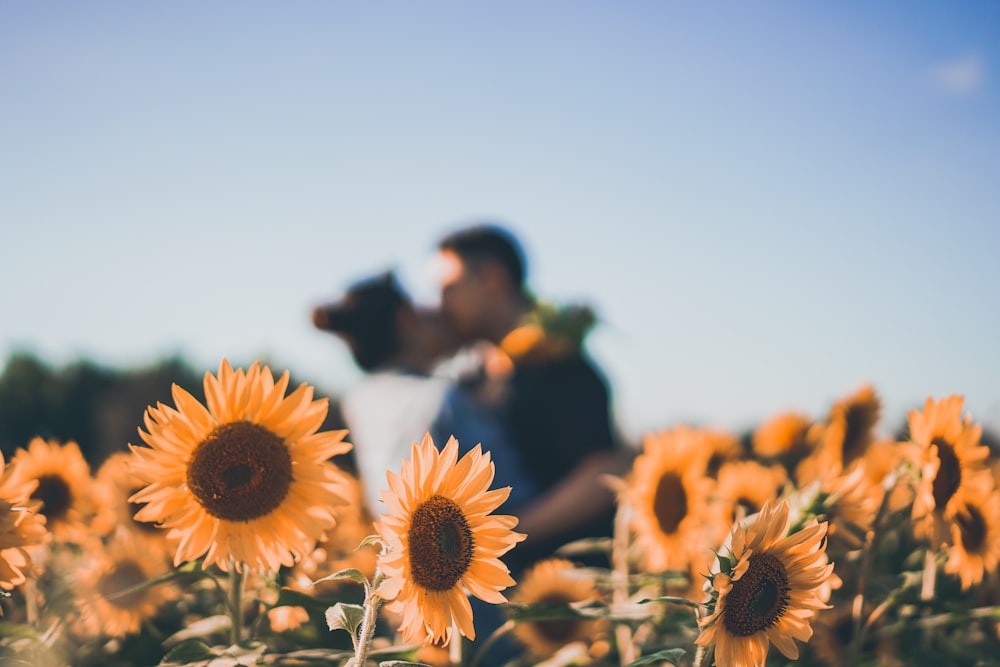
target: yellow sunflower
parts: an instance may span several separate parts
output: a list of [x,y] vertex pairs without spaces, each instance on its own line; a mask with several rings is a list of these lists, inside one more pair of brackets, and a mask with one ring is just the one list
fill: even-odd
[[718,471],[724,463],[739,460],[745,458],[745,452],[740,440],[736,435],[728,431],[720,429],[701,429],[700,432],[704,442],[702,450],[707,457],[706,466],[706,473],[713,478],[717,477]]
[[811,443],[807,437],[813,422],[808,416],[794,412],[785,412],[774,417],[757,427],[753,433],[751,442],[753,451],[756,456],[767,459],[788,456],[798,456],[803,455],[811,449]]
[[37,485],[30,497],[42,502],[40,513],[46,517],[47,528],[56,543],[79,543],[85,540],[89,534],[89,523],[93,509],[93,481],[89,466],[76,443],[71,441],[61,445],[55,440],[46,441],[36,437],[29,444],[27,450],[19,447],[12,460],[14,467],[13,476],[21,482],[37,481]]
[[906,449],[902,444],[892,440],[884,440],[871,443],[863,458],[858,464],[863,468],[865,477],[874,485],[880,488],[883,495],[888,493],[887,507],[890,513],[894,513],[912,506],[914,496],[912,484],[900,482],[901,465],[907,460]]
[[12,474],[12,467],[6,467],[0,454],[0,588],[10,590],[26,581],[26,573],[32,565],[30,548],[42,544],[47,534],[45,527],[45,517],[37,513],[41,503],[30,498],[35,486],[34,480],[18,480]]
[[308,612],[304,607],[291,605],[285,606],[273,607],[267,611],[267,617],[271,631],[279,633],[297,629],[309,621],[309,616]]
[[130,502],[147,504],[134,515],[137,520],[158,523],[169,530],[168,539],[176,541],[175,564],[204,557],[204,566],[214,564],[227,571],[232,561],[237,569],[276,571],[281,566],[290,566],[310,552],[322,533],[335,524],[335,506],[343,504],[344,473],[327,460],[350,449],[350,445],[342,440],[347,431],[317,432],[327,415],[327,400],[313,400],[313,389],[304,383],[286,397],[289,378],[287,370],[276,383],[269,368],[255,363],[247,370],[234,370],[223,359],[217,377],[207,372],[204,379],[207,408],[175,384],[172,390],[177,409],[162,404],[146,409],[145,424],[148,432],[139,431],[148,447],[132,446],[131,469],[147,486],[129,498]]
[[842,539],[853,549],[861,546],[863,537],[873,524],[883,496],[883,489],[867,475],[864,466],[852,466],[851,471],[826,479],[821,486],[822,491],[826,498],[824,505],[824,514],[829,524],[829,536]]
[[699,560],[698,555],[708,549],[725,531],[723,504],[709,502],[715,481],[706,476],[707,457],[705,453],[706,441],[703,432],[683,425],[669,430],[648,434],[644,440],[644,451],[634,461],[626,497],[633,507],[632,526],[646,569],[653,571],[685,570],[692,559]]
[[969,415],[962,417],[963,396],[954,395],[938,401],[928,398],[922,411],[911,410],[909,414],[909,428],[911,440],[919,450],[920,479],[912,510],[916,537],[929,539],[931,548],[935,550],[950,542],[951,533],[949,521],[958,509],[959,497],[962,492],[986,493],[992,486],[992,476],[987,464],[990,449],[980,444],[981,426],[973,424]]
[[951,521],[952,545],[948,551],[948,560],[944,567],[945,572],[958,576],[961,581],[962,589],[966,590],[982,581],[985,574],[996,572],[1000,559],[1000,490],[994,490],[987,494],[978,494],[973,491],[966,491],[958,496],[954,516]]
[[818,480],[826,480],[839,474],[853,463],[864,456],[874,437],[874,428],[880,418],[881,402],[872,385],[865,385],[853,394],[835,402],[825,422],[816,426],[808,436],[817,439],[816,449],[796,468],[796,478],[799,485],[804,486]]
[[[526,573],[511,597],[512,602],[528,604],[552,604],[565,605],[593,601],[600,597],[596,588],[594,575],[575,566],[572,562],[560,559],[549,559],[538,562]],[[532,656],[543,658],[550,657],[564,646],[574,642],[584,642],[588,644],[595,640],[605,625],[595,619],[572,618],[568,619],[520,622],[515,626],[514,634]]]
[[92,528],[95,534],[103,536],[109,535],[117,530],[125,530],[133,534],[134,538],[144,546],[149,557],[168,557],[168,547],[165,530],[152,523],[135,520],[135,514],[142,507],[128,500],[145,486],[145,482],[131,471],[129,464],[133,456],[127,452],[117,452],[109,456],[101,466],[96,476],[95,496],[98,500],[98,507],[92,523]]
[[[831,667],[840,667],[851,664],[852,657],[848,650],[849,644],[855,640],[855,627],[854,610],[852,605],[842,605],[834,608],[819,610],[812,623],[815,632],[807,648],[812,657],[821,664]],[[878,660],[869,664],[877,664],[881,667],[893,667],[904,664],[894,657],[897,653],[896,640],[892,635],[887,634],[879,636],[877,632],[869,631],[861,648],[862,654],[867,657],[874,657]],[[867,619],[873,610],[870,605],[865,605],[862,616]],[[882,624],[877,622],[872,630],[880,629]]]
[[379,565],[385,579],[378,589],[379,595],[388,602],[385,609],[400,616],[403,641],[447,645],[452,638],[452,623],[466,637],[474,639],[475,635],[467,592],[486,602],[495,604],[507,601],[500,591],[515,583],[506,566],[498,559],[526,536],[512,531],[517,523],[517,517],[490,514],[508,498],[510,487],[488,490],[494,476],[494,466],[488,452],[484,453],[478,445],[458,460],[458,441],[451,437],[442,451],[437,450],[430,436],[426,435],[420,444],[413,444],[410,460],[404,461],[399,475],[387,470],[388,489],[380,495],[388,511],[376,525],[377,532],[389,546],[388,552],[380,558]]
[[874,435],[874,429],[880,419],[881,409],[881,402],[872,385],[865,385],[853,394],[835,403],[829,415],[819,446],[829,464],[843,468],[863,456]]
[[729,520],[733,521],[759,512],[765,503],[774,501],[788,481],[785,469],[780,466],[766,466],[754,461],[731,461],[722,465],[718,474],[718,481],[715,497],[726,503],[729,511]]
[[370,579],[375,575],[378,554],[374,548],[356,548],[364,539],[375,532],[374,525],[365,508],[364,495],[360,484],[356,478],[347,475],[346,497],[349,503],[339,508],[336,525],[321,537],[315,549],[306,557],[301,560],[288,572],[286,586],[296,591],[326,595],[335,595],[344,585],[353,585],[339,579],[324,581],[314,586],[313,582],[341,570],[350,568],[357,569]]
[[788,503],[783,501],[775,505],[766,504],[748,529],[737,523],[731,534],[731,555],[720,559],[720,571],[712,577],[713,595],[716,599],[713,613],[698,621],[703,630],[696,640],[698,646],[713,647],[717,667],[763,667],[771,642],[789,659],[796,660],[800,652],[794,640],[807,642],[813,633],[809,621],[819,609],[829,608],[824,599],[824,588],[834,568],[826,556],[826,524],[812,521],[795,534],[787,535],[790,525]]
[[129,590],[168,572],[169,566],[163,559],[149,558],[143,546],[128,532],[119,533],[106,545],[94,540],[85,551],[83,563],[77,571],[73,586],[77,613],[72,623],[73,633],[85,637],[119,637],[139,631],[143,621],[152,617],[164,603],[178,596],[177,588],[169,584],[159,584],[135,590]]

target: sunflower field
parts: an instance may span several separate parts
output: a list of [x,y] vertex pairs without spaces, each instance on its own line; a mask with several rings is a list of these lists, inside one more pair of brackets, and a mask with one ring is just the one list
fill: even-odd
[[350,432],[324,429],[329,401],[258,363],[235,369],[226,360],[196,388],[178,386],[136,418],[139,438],[92,470],[75,442],[35,436],[0,463],[0,657],[3,665],[143,665],[224,667],[240,665],[586,665],[624,667],[661,664],[730,667],[777,665],[997,665],[1000,656],[1000,457],[957,395],[931,397],[910,412],[905,434],[880,434],[881,400],[873,386],[863,386],[818,415],[790,413],[767,416],[746,438],[718,429],[682,425],[646,434],[625,475],[604,478],[617,500],[614,535],[565,544],[556,556],[512,574],[504,560],[526,537],[503,507],[511,489],[495,487],[489,442],[460,453],[459,444],[414,432],[411,453],[398,470],[389,470],[378,516],[367,511],[358,479],[333,461],[351,450]]

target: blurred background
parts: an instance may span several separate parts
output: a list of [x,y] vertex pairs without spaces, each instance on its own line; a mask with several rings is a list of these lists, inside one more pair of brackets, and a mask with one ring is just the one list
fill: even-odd
[[784,409],[821,416],[835,399],[870,381],[884,400],[883,430],[894,431],[924,398],[962,392],[976,421],[1000,428],[1000,93],[1000,3],[942,3],[426,2],[95,2],[0,2],[0,354],[7,434],[37,393],[58,393],[51,410],[89,409],[101,381],[138,405],[118,409],[132,439],[148,402],[169,401],[170,381],[194,389],[223,356],[240,365],[259,358],[334,397],[361,377],[343,344],[310,326],[310,307],[335,297],[354,280],[393,267],[418,301],[435,302],[431,257],[441,234],[475,219],[501,222],[520,235],[529,255],[529,281],[543,299],[590,302],[602,320],[587,344],[613,386],[616,420],[627,438],[682,422],[744,430]]

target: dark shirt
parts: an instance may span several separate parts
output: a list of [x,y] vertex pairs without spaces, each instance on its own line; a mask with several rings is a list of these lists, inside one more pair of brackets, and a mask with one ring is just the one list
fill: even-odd
[[538,494],[537,486],[527,474],[520,453],[512,447],[510,436],[502,422],[502,415],[495,409],[479,401],[468,391],[459,386],[453,386],[446,392],[438,415],[430,430],[433,440],[442,449],[452,435],[457,438],[459,445],[459,456],[463,456],[477,445],[481,445],[484,452],[490,452],[495,472],[490,488],[511,487],[510,495],[497,512],[503,514],[517,514],[521,508],[535,499]]
[[[589,358],[580,353],[543,361],[516,365],[511,380],[511,391],[507,415],[512,445],[517,449],[529,475],[542,493],[550,490],[571,473],[575,466],[588,455],[616,448],[610,414],[610,393],[606,381]],[[606,514],[578,529],[565,531],[559,538],[530,549],[514,548],[517,564],[522,566],[548,556],[565,543],[585,537],[606,537],[612,535],[613,507]]]

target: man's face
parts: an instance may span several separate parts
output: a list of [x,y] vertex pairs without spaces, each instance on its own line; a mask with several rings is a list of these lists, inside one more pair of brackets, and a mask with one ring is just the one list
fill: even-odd
[[482,274],[461,260],[459,256],[449,251],[442,251],[439,256],[441,267],[440,287],[441,291],[441,309],[457,336],[465,342],[471,342],[484,337],[486,307],[490,300]]

